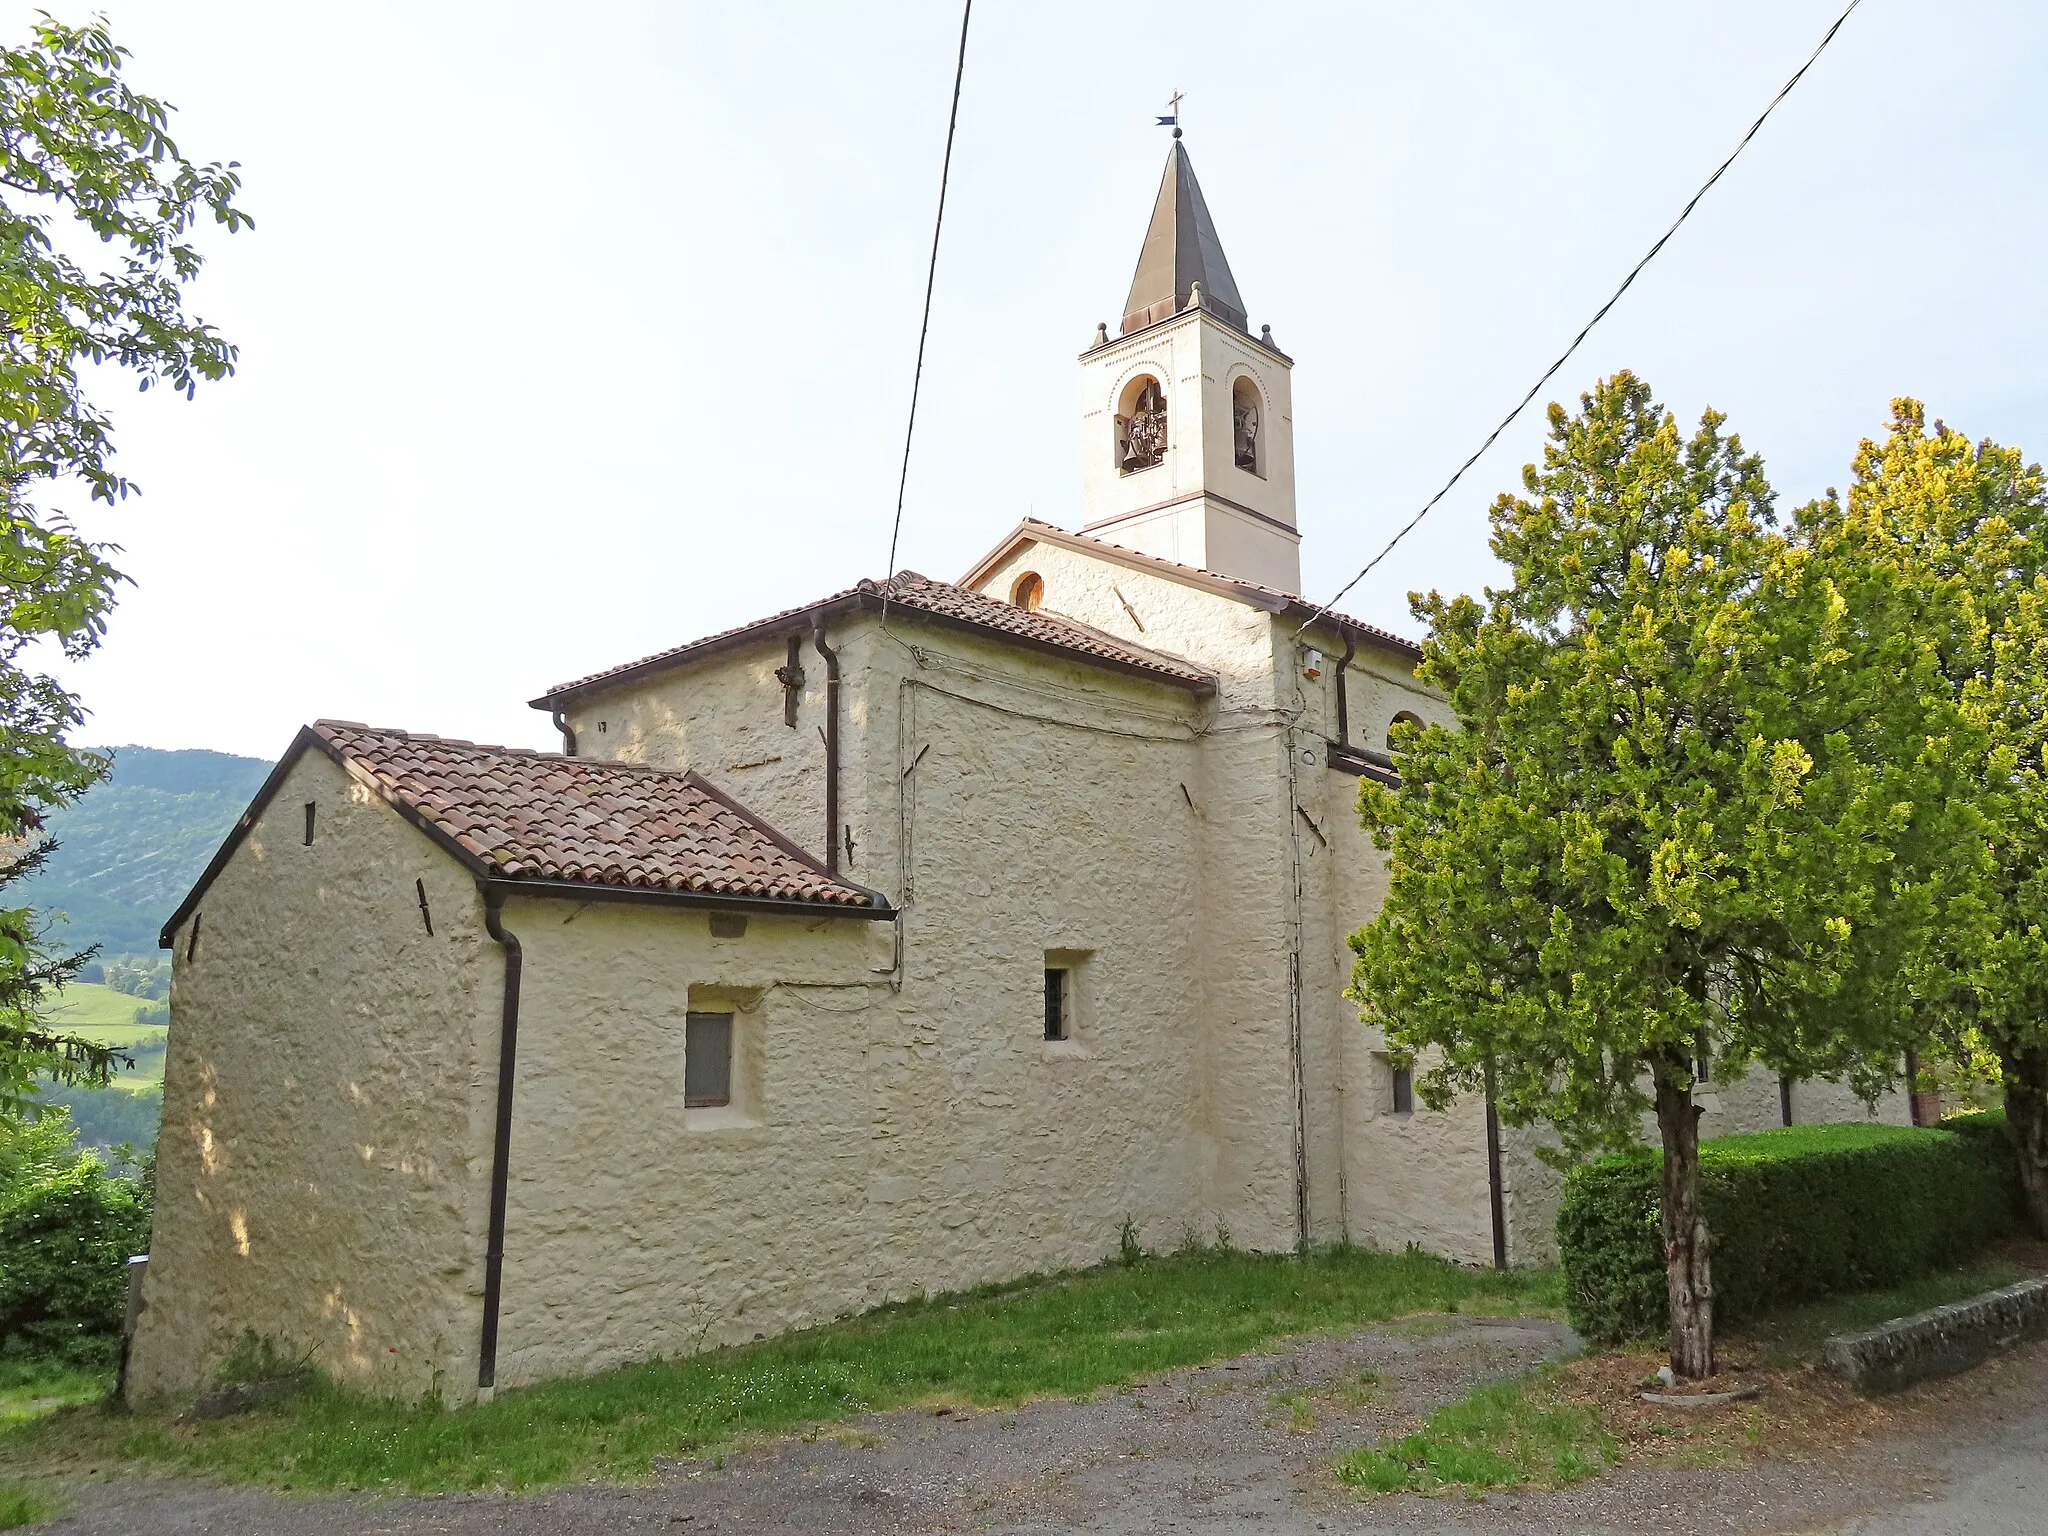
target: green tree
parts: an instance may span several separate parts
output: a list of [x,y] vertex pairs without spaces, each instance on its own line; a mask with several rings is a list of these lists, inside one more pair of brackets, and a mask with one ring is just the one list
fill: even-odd
[[[14,852],[0,868],[0,887],[31,872],[48,852],[42,817],[106,774],[106,760],[67,744],[82,714],[80,700],[32,664],[36,646],[53,644],[74,660],[99,644],[121,580],[105,546],[85,539],[50,498],[67,490],[112,503],[136,489],[113,465],[113,427],[93,395],[123,369],[138,375],[142,389],[163,385],[185,392],[232,373],[236,350],[186,308],[186,293],[203,266],[192,235],[207,217],[232,232],[250,221],[233,203],[240,181],[233,165],[194,164],[168,136],[169,106],[129,88],[121,76],[128,57],[100,20],[75,28],[45,17],[25,44],[0,49],[0,836]],[[115,1053],[44,1023],[43,1002],[85,959],[48,953],[32,908],[0,908],[0,1115],[21,1113],[39,1073],[65,1081],[105,1080]]]
[[1937,420],[1930,429],[1921,403],[1901,398],[1882,441],[1861,444],[1847,501],[1831,496],[1800,514],[1815,574],[1849,591],[1856,618],[1841,672],[1865,677],[1871,719],[1890,718],[1893,753],[1912,754],[1942,792],[1920,820],[1922,835],[1899,847],[1898,877],[1887,886],[1851,991],[1907,1011],[1917,1043],[1934,1045],[1958,1071],[1970,1072],[1987,1052],[1998,1065],[2031,1222],[2048,1237],[2048,831],[2048,788],[2042,756],[2048,745],[2048,479],[2016,449],[1970,440]]
[[1760,464],[1710,411],[1688,440],[1642,381],[1624,372],[1598,386],[1575,417],[1554,405],[1543,464],[1524,471],[1525,495],[1502,495],[1492,510],[1492,547],[1514,579],[1485,598],[1415,598],[1414,611],[1431,629],[1419,675],[1452,703],[1458,727],[1401,728],[1399,788],[1363,785],[1360,815],[1390,859],[1389,893],[1377,919],[1354,936],[1354,997],[1395,1049],[1422,1058],[1424,1100],[1437,1106],[1492,1079],[1504,1120],[1555,1125],[1569,1155],[1637,1144],[1642,1115],[1653,1109],[1663,1148],[1662,1201],[1674,1371],[1692,1379],[1713,1373],[1710,1238],[1697,1203],[1697,1062],[1706,1049],[1802,1075],[1882,1072],[1884,1037],[1843,1027],[1829,1009],[1896,832],[1897,815],[1853,751],[1809,716],[1813,691],[1827,689],[1835,619],[1808,597],[1785,598],[1798,551],[1773,530],[1773,495]]
[[[1972,930],[1982,937],[1970,986],[1957,989],[1961,1006],[1944,1017],[1944,1041],[1953,1059],[1967,1062],[1973,1045],[1981,1041],[1996,1056],[2026,1210],[2035,1234],[2048,1240],[2048,925],[2048,781],[2048,573],[2037,570],[2031,581],[2017,588],[2011,610],[1995,632],[1990,673],[1964,686],[1965,709],[1985,724],[1990,743],[1980,784],[1992,868],[1983,921]],[[2037,532],[2041,529],[2042,476],[2038,465],[2025,470]]]

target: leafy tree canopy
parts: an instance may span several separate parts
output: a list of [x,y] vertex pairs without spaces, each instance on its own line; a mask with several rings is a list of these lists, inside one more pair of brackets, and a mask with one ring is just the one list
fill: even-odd
[[[187,290],[203,266],[194,230],[209,219],[231,232],[251,222],[234,203],[240,181],[234,165],[194,164],[169,136],[170,106],[130,88],[122,76],[128,57],[100,20],[75,28],[44,17],[25,44],[0,49],[0,832],[14,848],[0,887],[32,871],[48,853],[42,817],[105,774],[105,760],[67,745],[67,733],[82,719],[81,701],[31,664],[31,647],[53,643],[74,660],[99,644],[122,577],[109,560],[110,547],[84,539],[50,497],[65,488],[111,503],[136,489],[114,466],[112,424],[93,394],[112,369],[133,371],[144,389],[163,384],[187,393],[233,372],[236,350],[186,307]],[[18,1113],[38,1071],[68,1080],[105,1078],[113,1053],[42,1024],[41,1003],[84,959],[48,953],[31,908],[0,909],[0,1113]]]
[[1514,584],[1479,601],[1431,594],[1414,605],[1431,630],[1419,676],[1445,693],[1461,721],[1457,729],[1402,727],[1400,789],[1364,785],[1360,810],[1394,861],[1383,915],[1355,937],[1357,996],[1400,1048],[1434,1053],[1422,1090],[1436,1104],[1479,1084],[1493,1061],[1501,1110],[1511,1122],[1552,1121],[1575,1153],[1636,1143],[1649,1071],[1689,1084],[1702,1044],[1801,1072],[1851,1070],[1867,1061],[1870,1043],[1812,1027],[1813,1007],[1840,983],[1858,923],[1873,909],[1899,816],[1814,702],[1842,706],[1829,672],[1833,634],[1826,594],[1787,612],[1797,553],[1773,527],[1773,495],[1760,464],[1710,411],[1689,440],[1641,381],[1625,373],[1600,386],[1574,418],[1555,406],[1544,465],[1493,507],[1493,550],[1513,569]]
[[1898,845],[1898,874],[1885,890],[1850,992],[1860,1005],[1906,1013],[1921,1044],[1932,1042],[1963,1068],[1987,1056],[1998,1065],[2033,1223],[2048,1236],[2048,906],[2048,777],[2048,479],[2016,449],[1970,439],[1937,421],[1930,428],[1920,402],[1901,399],[1884,439],[1861,444],[1847,501],[1831,496],[1800,514],[1814,575],[1841,589],[1852,615],[1839,675],[1863,677],[1872,754],[1885,751],[1929,785],[1914,837]]
[[1554,1124],[1571,1153],[1635,1144],[1643,1112],[1654,1105],[1665,1142],[1674,1329],[1693,1333],[1673,1362],[1688,1376],[1711,1370],[1706,1237],[1694,1207],[1695,1063],[1704,1048],[1802,1075],[1852,1070],[1874,1079],[1893,1036],[1884,1018],[1849,1019],[1832,1001],[1856,961],[1858,928],[1874,913],[1912,803],[1863,761],[1841,728],[1848,699],[1834,672],[1844,613],[1823,585],[1802,580],[1802,550],[1777,529],[1764,468],[1712,411],[1687,438],[1642,381],[1625,372],[1600,385],[1575,416],[1554,405],[1543,463],[1493,506],[1493,550],[1513,571],[1512,584],[1479,600],[1431,595],[1413,604],[1430,629],[1418,675],[1450,700],[1458,727],[1399,728],[1400,787],[1362,786],[1361,816],[1391,857],[1388,896],[1376,921],[1355,935],[1354,994],[1396,1049],[1424,1057],[1423,1097],[1438,1106],[1492,1074],[1503,1119]]

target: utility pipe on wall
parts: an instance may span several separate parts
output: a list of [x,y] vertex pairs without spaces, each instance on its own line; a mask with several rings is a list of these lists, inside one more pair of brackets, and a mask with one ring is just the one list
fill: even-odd
[[481,886],[487,932],[504,950],[504,975],[496,1109],[478,1382],[480,1397],[487,1401],[494,1392],[508,1196],[508,1182],[523,953],[519,940],[502,925],[503,892]]
[[841,677],[838,652],[827,644],[824,620],[821,616],[814,620],[813,635],[814,646],[826,663],[825,723],[823,729],[826,759],[825,802],[825,862],[827,871],[837,875],[839,869],[839,779],[840,775],[839,700]]
[[1490,1211],[1494,1265],[1499,1271],[1508,1268],[1508,1251],[1500,1123],[1497,1108],[1494,1064],[1490,1059],[1485,1065],[1485,1121]]
[[1334,670],[1334,684],[1336,699],[1337,740],[1341,747],[1349,748],[1348,703],[1346,688],[1348,668],[1355,655],[1356,637],[1347,630],[1344,631],[1345,649]]

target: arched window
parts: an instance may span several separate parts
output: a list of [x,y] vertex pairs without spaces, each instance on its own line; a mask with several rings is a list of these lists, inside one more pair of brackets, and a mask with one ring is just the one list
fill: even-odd
[[1123,391],[1115,418],[1115,460],[1120,473],[1131,474],[1158,465],[1163,459],[1168,444],[1166,395],[1160,381],[1149,375],[1141,374],[1131,380]]
[[1027,611],[1036,611],[1044,600],[1044,582],[1036,572],[1026,571],[1019,575],[1012,585],[1010,598],[1011,604]]
[[1234,463],[1240,469],[1263,477],[1265,471],[1264,426],[1259,389],[1249,376],[1240,375],[1232,387]]
[[1391,754],[1398,750],[1397,735],[1397,728],[1405,724],[1419,728],[1424,724],[1419,716],[1412,712],[1404,710],[1398,713],[1390,723],[1387,739],[1387,750]]

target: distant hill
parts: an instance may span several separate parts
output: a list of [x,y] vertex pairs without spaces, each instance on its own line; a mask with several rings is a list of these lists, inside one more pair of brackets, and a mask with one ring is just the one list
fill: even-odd
[[59,846],[39,876],[5,893],[9,901],[26,901],[52,918],[52,949],[76,950],[99,944],[103,956],[154,953],[160,926],[185,895],[274,765],[263,760],[204,750],[168,750],[126,746],[110,749],[116,764],[111,778],[48,817],[48,830]]

